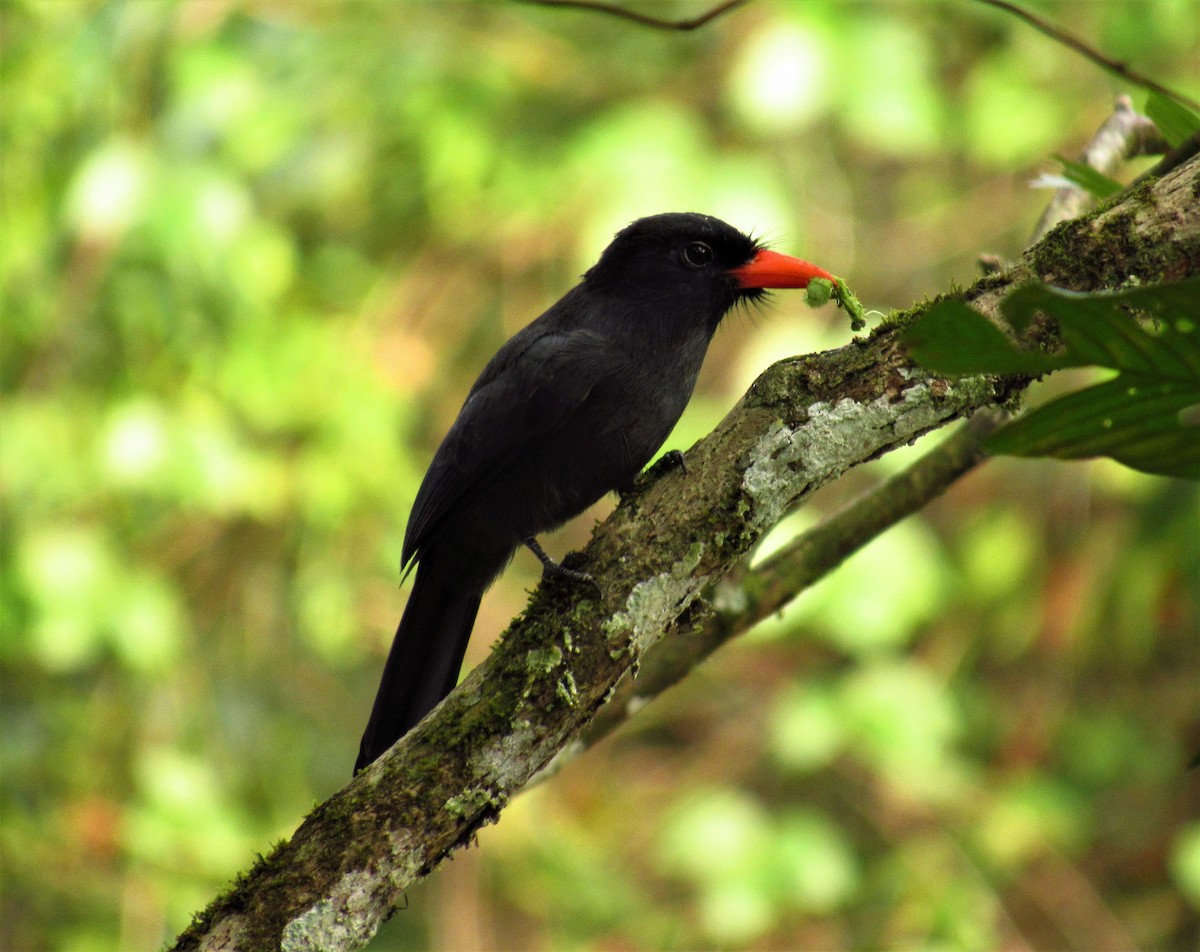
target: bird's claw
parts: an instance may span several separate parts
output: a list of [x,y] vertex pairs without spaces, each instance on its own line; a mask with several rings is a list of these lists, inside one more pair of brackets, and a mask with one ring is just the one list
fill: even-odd
[[672,469],[678,468],[686,476],[688,472],[685,459],[683,452],[677,449],[672,449],[663,454],[661,461],[663,465]]
[[543,580],[552,579],[561,579],[576,583],[586,583],[596,587],[596,581],[589,573],[569,568],[559,563],[552,561],[544,564],[542,576]]
[[571,568],[553,560],[542,548],[534,537],[529,537],[523,542],[543,564],[542,580],[559,579],[578,584],[589,584],[599,592],[599,586],[591,575],[585,572]]

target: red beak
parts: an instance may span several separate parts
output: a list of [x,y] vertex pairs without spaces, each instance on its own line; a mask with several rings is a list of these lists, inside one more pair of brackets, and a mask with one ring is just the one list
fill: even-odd
[[836,278],[826,271],[806,261],[762,248],[747,264],[729,270],[741,288],[805,288],[813,278],[822,278],[836,283]]

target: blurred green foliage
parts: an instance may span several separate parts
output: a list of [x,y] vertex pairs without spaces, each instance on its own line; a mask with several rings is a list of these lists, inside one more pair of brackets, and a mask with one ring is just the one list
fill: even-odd
[[[501,341],[564,291],[623,222],[659,210],[707,210],[845,275],[868,306],[886,309],[971,278],[979,250],[1017,254],[1044,198],[1024,183],[1053,153],[1072,153],[1102,121],[1119,84],[1020,25],[972,4],[759,2],[694,34],[663,34],[592,14],[501,3],[9,0],[1,6],[0,455],[0,809],[0,947],[22,951],[154,948],[347,776],[401,602],[396,566],[407,510],[426,462],[479,367]],[[1184,766],[1200,746],[1200,503],[1194,486],[1141,477],[1111,466],[1003,462],[991,464],[644,712],[623,732],[508,808],[499,824],[418,888],[373,948],[1194,948],[1200,937],[1200,780]],[[842,319],[781,295],[763,318],[735,318],[718,339],[674,446],[699,438],[771,358],[844,341]],[[1046,13],[1165,82],[1196,90],[1195,0],[1147,0],[1129,4],[1042,4]],[[522,555],[483,604],[472,661],[522,603],[540,568]],[[810,512],[832,507],[874,477],[865,471],[822,494]],[[586,540],[584,518],[549,542],[559,552]]]

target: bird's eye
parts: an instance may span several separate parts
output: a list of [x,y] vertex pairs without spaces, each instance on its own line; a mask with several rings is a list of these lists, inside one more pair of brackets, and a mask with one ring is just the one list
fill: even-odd
[[683,254],[687,263],[695,267],[702,267],[712,262],[714,255],[711,247],[704,242],[696,241],[687,245],[684,249]]

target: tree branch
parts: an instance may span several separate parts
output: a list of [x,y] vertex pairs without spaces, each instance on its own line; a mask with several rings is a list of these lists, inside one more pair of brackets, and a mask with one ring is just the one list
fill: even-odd
[[656,17],[623,7],[595,0],[524,0],[524,2],[540,6],[584,10],[610,15],[652,28],[673,31],[692,31],[725,14],[745,4],[749,0],[725,0],[702,14],[693,18],[674,21]]
[[705,594],[712,608],[703,620],[690,625],[677,618],[648,652],[635,678],[626,678],[577,739],[551,765],[556,770],[614,730],[650,700],[678,682],[722,645],[773,615],[887,529],[921,509],[987,458],[982,443],[1008,416],[1002,410],[982,409],[950,436],[908,467],[878,484],[797,537],[752,569],[747,558]]
[[[644,490],[626,499],[596,531],[583,557],[602,594],[554,583],[540,586],[494,652],[414,730],[352,782],[314,809],[295,833],[212,903],[177,940],[176,949],[351,950],[364,946],[409,886],[498,816],[505,804],[583,730],[614,690],[667,629],[745,558],[757,541],[792,507],[845,470],[981,408],[1003,405],[1024,388],[1026,380],[980,377],[948,382],[911,364],[897,338],[924,304],[837,350],[785,360],[770,367],[712,434],[689,451],[687,470],[646,477]],[[1159,180],[1137,188],[1097,214],[1058,226],[1011,268],[956,295],[989,314],[1012,286],[1036,279],[1083,291],[1118,287],[1133,279],[1150,284],[1200,273],[1200,158]]]
[[[1137,113],[1129,96],[1121,95],[1115,101],[1113,111],[1080,153],[1079,161],[1107,176],[1112,176],[1125,160],[1138,156],[1162,153],[1169,147],[1149,117]],[[1058,223],[1077,217],[1094,204],[1094,198],[1087,190],[1077,185],[1070,184],[1056,189],[1053,197],[1034,228],[1030,243],[1036,242]]]

